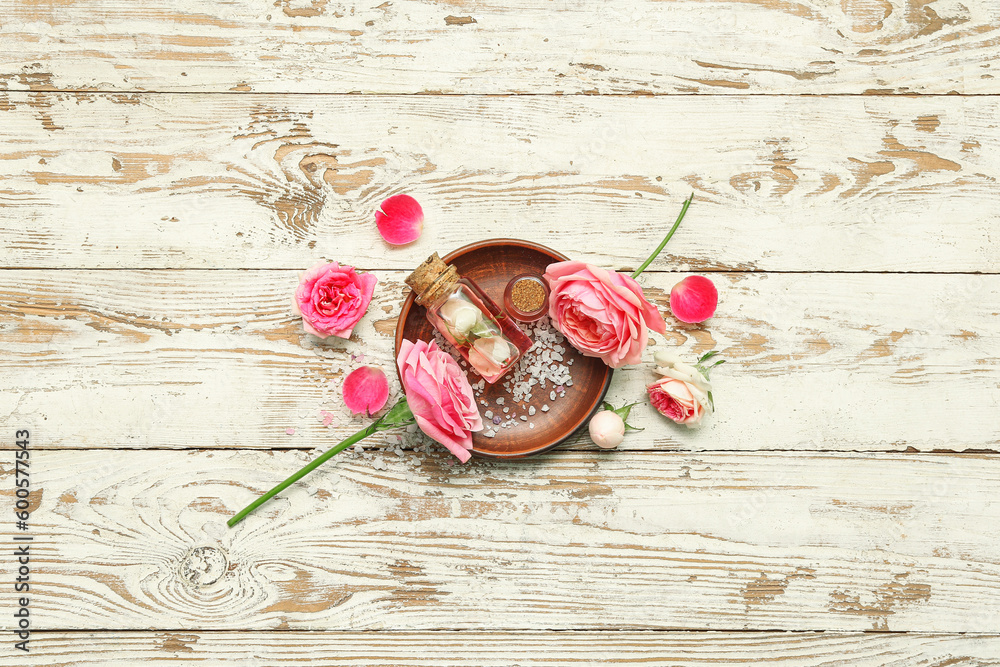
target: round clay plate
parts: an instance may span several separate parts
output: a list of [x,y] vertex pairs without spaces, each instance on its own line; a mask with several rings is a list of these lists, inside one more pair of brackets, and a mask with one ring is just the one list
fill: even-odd
[[[512,405],[510,394],[503,389],[504,377],[493,385],[487,384],[476,400],[486,400],[488,406],[479,405],[481,415],[490,410],[499,414],[502,409],[496,406],[496,397],[505,396],[505,406],[511,407],[518,414],[526,414],[530,405],[536,409],[530,420],[534,429],[523,423],[515,427],[498,429],[492,438],[485,437],[483,432],[473,433],[473,455],[492,458],[519,458],[549,450],[568,438],[598,410],[610,384],[613,371],[599,359],[582,356],[566,342],[562,342],[564,362],[573,359],[571,370],[573,385],[564,387],[565,394],[550,401],[551,382],[544,390],[533,388],[531,401]],[[504,289],[511,278],[522,273],[531,272],[541,275],[549,263],[567,260],[565,256],[544,246],[516,239],[492,239],[467,245],[443,257],[444,261],[455,265],[460,274],[475,282],[502,308]],[[425,309],[415,303],[412,291],[404,301],[397,325],[395,340],[396,356],[403,339],[433,341],[433,329],[425,316]],[[482,379],[470,370],[468,379],[474,384]],[[492,424],[485,416],[483,420],[487,428]],[[541,407],[547,404],[550,410],[542,412]]]

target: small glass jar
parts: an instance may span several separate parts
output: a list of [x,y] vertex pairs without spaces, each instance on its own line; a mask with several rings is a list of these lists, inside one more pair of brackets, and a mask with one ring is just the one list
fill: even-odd
[[493,384],[514,367],[520,358],[534,343],[471,279],[460,277],[455,266],[447,264],[435,253],[404,280],[415,292],[417,304],[425,307],[427,319],[459,352],[462,356],[488,383]]
[[514,277],[507,285],[504,295],[504,309],[512,318],[522,322],[529,323],[537,321],[547,312],[548,307],[549,287],[542,277],[535,274],[525,273]]

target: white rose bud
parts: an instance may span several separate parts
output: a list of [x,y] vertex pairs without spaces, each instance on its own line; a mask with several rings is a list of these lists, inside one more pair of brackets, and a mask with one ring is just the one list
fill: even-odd
[[593,442],[600,447],[609,449],[617,447],[624,439],[625,427],[623,419],[616,413],[610,410],[604,410],[594,415],[589,422],[589,433]]

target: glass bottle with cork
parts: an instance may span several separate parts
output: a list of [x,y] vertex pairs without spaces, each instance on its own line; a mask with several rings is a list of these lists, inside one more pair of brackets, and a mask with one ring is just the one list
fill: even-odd
[[435,252],[404,281],[414,290],[416,303],[424,307],[428,321],[457,349],[462,356],[488,383],[493,384],[515,366],[519,359],[532,345],[531,339],[470,279],[460,276],[455,266],[445,263]]

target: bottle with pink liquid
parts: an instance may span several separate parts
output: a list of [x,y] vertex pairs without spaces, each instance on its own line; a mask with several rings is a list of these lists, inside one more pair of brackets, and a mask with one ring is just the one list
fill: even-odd
[[523,354],[532,347],[532,341],[472,280],[460,276],[455,266],[447,264],[435,253],[404,280],[415,292],[417,304],[425,307],[427,319],[459,352],[462,356],[488,383],[493,384],[514,367]]

